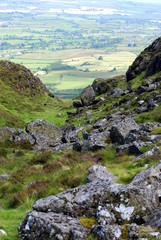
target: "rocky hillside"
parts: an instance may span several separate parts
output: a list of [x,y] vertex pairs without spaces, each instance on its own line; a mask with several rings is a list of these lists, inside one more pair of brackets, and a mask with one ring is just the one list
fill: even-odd
[[145,78],[147,78],[161,71],[161,38],[159,38],[155,41],[148,47],[144,50],[129,68],[126,74],[127,80],[128,81],[129,81],[135,78],[144,71],[145,71]]
[[6,61],[0,61],[0,76],[1,84],[5,85],[4,86],[12,88],[13,90],[17,92],[22,96],[27,96],[40,95],[45,93],[48,94],[50,93],[45,86],[40,80],[40,79],[34,76],[33,75],[30,71],[30,70],[21,65]]
[[[160,45],[161,39],[157,39],[153,44],[143,51],[128,70],[126,76],[119,76],[112,79],[96,79],[91,86],[86,87],[80,96],[73,101],[73,108],[66,103],[48,96],[48,92],[38,80],[34,78],[30,79],[30,84],[24,83],[30,94],[23,99],[35,99],[34,105],[34,112],[30,100],[30,116],[33,112],[34,118],[30,119],[28,114],[22,128],[11,127],[5,123],[4,127],[0,128],[0,155],[1,171],[0,180],[1,184],[0,191],[3,212],[2,219],[2,230],[8,233],[7,239],[13,239],[16,235],[16,228],[20,222],[15,215],[22,221],[18,228],[20,240],[39,240],[43,239],[68,240],[89,239],[108,240],[161,239],[161,153],[161,74],[159,61],[161,50]],[[9,89],[24,97],[22,85],[18,83],[18,87],[11,83],[12,77],[6,80]],[[10,233],[8,226],[8,220],[4,220],[9,211],[17,224],[13,229],[14,234]],[[33,204],[33,210],[25,216]],[[9,113],[15,113],[13,106]],[[9,106],[3,101],[3,107]],[[40,114],[36,112],[41,107]],[[42,116],[38,121],[37,116]],[[31,82],[35,80],[35,85]],[[13,96],[11,101],[15,101]]]
[[[40,116],[46,119],[50,119],[52,123],[55,119],[57,114],[65,111],[62,109],[60,102],[63,101],[56,99],[54,95],[49,92],[45,86],[40,80],[40,79],[34,76],[28,69],[21,65],[6,61],[0,61],[0,90],[1,88],[0,97],[0,126],[24,127],[26,122],[30,120],[40,118]],[[64,103],[63,106],[65,107],[71,105]],[[48,116],[53,113],[53,118]],[[66,121],[67,115],[63,117]],[[65,123],[64,119],[63,122]]]

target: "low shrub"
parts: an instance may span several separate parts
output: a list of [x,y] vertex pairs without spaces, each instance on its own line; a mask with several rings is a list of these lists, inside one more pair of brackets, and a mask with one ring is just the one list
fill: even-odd
[[13,142],[12,145],[13,148],[21,149],[28,150],[32,150],[32,146],[30,142],[26,140],[26,142],[24,139],[23,141],[17,142]]
[[0,148],[0,157],[7,157],[7,150],[4,148]]
[[36,152],[34,156],[31,160],[30,163],[33,164],[45,164],[50,160],[52,159],[52,155],[51,151],[45,150],[40,151]]
[[54,171],[57,170],[61,169],[62,168],[62,164],[60,162],[56,161],[52,162],[50,162],[44,165],[43,169],[45,173],[49,173]]

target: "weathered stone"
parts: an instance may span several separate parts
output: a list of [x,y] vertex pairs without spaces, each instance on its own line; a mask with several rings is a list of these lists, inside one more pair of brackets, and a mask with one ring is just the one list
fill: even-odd
[[78,151],[76,152],[81,152],[82,148],[82,144],[78,143],[80,142],[75,142],[73,145],[73,150]]
[[0,142],[4,142],[9,140],[14,132],[16,130],[12,128],[4,127],[6,128],[0,128]]
[[4,230],[0,229],[0,236],[7,236],[7,234]]
[[154,101],[158,102],[159,104],[161,101],[161,95],[157,95],[154,99]]
[[62,136],[62,132],[61,129],[50,123],[44,120],[35,120],[37,121],[33,121],[26,125],[26,132],[30,134],[35,140],[35,144],[37,149],[46,149],[53,148],[53,149],[59,144],[60,144]]
[[126,140],[126,138],[128,138],[130,132],[134,132],[139,129],[139,127],[135,122],[133,118],[127,117],[123,117],[125,118],[120,121],[116,121],[115,125],[111,128],[110,133],[110,137],[113,143],[125,144]]
[[140,131],[144,131],[145,132],[150,133],[154,128],[159,127],[161,126],[161,123],[157,123],[153,122],[155,123],[145,122],[147,123],[140,124]]
[[91,232],[94,237],[96,237],[100,240],[108,240],[113,239],[111,240],[116,240],[120,239],[122,233],[121,230],[120,226],[116,225],[109,225],[105,226],[97,225],[92,228]]
[[[133,181],[128,185],[122,185],[115,183],[108,179],[105,180],[96,178],[96,179],[89,183],[80,187],[68,190],[55,196],[53,196],[43,199],[38,200],[33,206],[34,210],[26,216],[25,220],[22,223],[19,228],[19,233],[22,240],[40,239],[49,239],[50,234],[53,234],[55,240],[57,235],[58,235],[64,239],[73,239],[73,231],[78,233],[77,239],[82,239],[86,237],[88,233],[88,230],[80,225],[79,217],[83,216],[90,217],[96,216],[99,223],[101,224],[92,228],[93,235],[98,237],[104,237],[101,239],[119,239],[122,231],[121,225],[126,223],[130,224],[136,222],[139,224],[147,222],[147,216],[152,214],[154,210],[160,207],[158,192],[160,188],[161,178],[161,162],[160,164],[136,175]],[[130,230],[132,237],[134,231]]]
[[92,86],[87,86],[89,87],[86,87],[83,91],[80,96],[81,100],[83,106],[88,106],[92,104],[95,99],[95,93]]
[[2,183],[8,180],[10,176],[9,174],[3,174],[1,175],[0,176],[0,183]]
[[107,145],[106,141],[109,136],[109,132],[108,130],[106,131],[100,132],[97,130],[93,130],[89,135],[87,140],[85,141],[83,146],[83,150],[87,150],[96,151],[107,146]]
[[98,78],[100,79],[95,79],[92,85],[93,88],[95,92],[99,94],[100,95],[105,93],[109,91],[110,89],[108,82],[106,79],[104,79]]
[[160,231],[161,233],[161,208],[157,208],[159,209],[155,209],[151,216],[149,217],[148,222],[149,225],[154,228],[158,228]]
[[121,97],[119,96],[123,95],[123,93],[124,93],[122,89],[118,88],[115,89],[110,93],[111,97]]
[[161,54],[159,53],[160,54],[156,54],[152,59],[148,65],[146,70],[145,77],[148,77],[153,75],[161,71]]
[[155,142],[159,140],[161,140],[161,134],[159,135],[151,135],[148,137],[150,141]]
[[61,130],[59,128],[52,124],[44,120],[36,120],[31,122],[26,125],[26,132],[33,135],[33,133],[43,134],[44,135],[55,140],[59,137],[61,136]]
[[140,86],[136,91],[137,94],[139,95],[148,91],[148,88],[144,86]]
[[110,137],[112,141],[112,143],[116,143],[123,144],[125,143],[125,141],[124,137],[118,129],[117,127],[113,126],[110,131]]
[[138,102],[140,106],[141,105],[142,105],[146,102],[143,100],[141,100]]
[[98,206],[97,211],[97,221],[101,226],[105,226],[109,224],[114,224],[116,221],[114,214],[108,210],[109,209],[105,206]]
[[91,182],[97,179],[99,179],[111,181],[117,180],[117,177],[112,174],[111,172],[107,171],[106,167],[104,167],[100,165],[95,165],[93,166],[88,170],[90,174],[87,178],[87,182]]
[[130,131],[126,136],[125,140],[126,144],[132,143],[133,142],[137,140],[138,136],[138,131],[135,130],[137,129],[133,130],[130,130]]
[[105,118],[103,119],[101,119],[96,122],[93,126],[93,128],[97,128],[96,129],[107,125],[108,123],[107,119]]
[[30,135],[24,131],[20,129],[16,130],[15,130],[10,138],[10,141],[16,143],[27,142],[32,145],[36,144],[35,143],[35,139]]
[[154,147],[153,149],[146,152],[138,157],[139,159],[152,156],[159,155],[161,154],[161,152],[159,148],[160,147]]
[[135,155],[139,155],[141,154],[141,150],[140,152],[141,148],[140,145],[136,142],[132,142],[134,143],[122,145],[117,148],[119,149],[117,149],[119,153],[125,154],[127,152],[130,154]]
[[79,108],[83,107],[81,103],[82,102],[76,101],[73,102],[73,107],[75,108]]
[[49,212],[51,213],[44,213],[33,211],[27,215],[25,221],[21,224],[19,228],[20,236],[21,240],[26,240],[37,239],[41,240],[48,239],[54,239],[59,240],[57,239],[70,240],[74,240],[83,239],[88,236],[89,231],[88,229],[82,226],[79,219],[74,218],[58,213],[60,214]]
[[88,132],[84,130],[82,133],[84,141],[85,140],[87,140],[89,136],[89,133]]
[[127,225],[128,235],[128,240],[137,240],[139,235],[137,231],[137,225],[136,224],[132,224],[128,226]]
[[147,111],[150,111],[154,109],[156,105],[155,104],[153,99],[151,98],[149,98],[145,101],[147,101]]

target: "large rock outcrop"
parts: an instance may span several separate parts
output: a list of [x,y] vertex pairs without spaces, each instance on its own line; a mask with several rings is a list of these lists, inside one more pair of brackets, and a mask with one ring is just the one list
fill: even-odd
[[54,149],[58,145],[62,144],[61,140],[62,136],[62,130],[54,125],[44,120],[36,120],[31,122],[26,125],[26,131],[25,131],[21,129],[17,129],[5,127],[6,128],[0,128],[0,143],[4,142],[9,141],[12,143],[28,143],[34,148],[37,150],[44,149]]
[[[85,239],[90,231],[99,239],[105,240],[108,239],[121,239],[121,235],[123,234],[123,226],[128,223],[132,227],[134,223],[138,225],[150,223],[154,217],[155,210],[160,207],[159,196],[159,192],[161,184],[161,163],[158,165],[138,174],[129,185],[123,185],[113,182],[113,177],[108,171],[103,168],[96,167],[92,169],[92,182],[77,188],[71,189],[57,195],[38,200],[33,207],[33,211],[27,214],[26,217],[19,227],[19,233],[21,240],[52,239],[72,240]],[[98,223],[90,229],[82,226],[80,220],[82,216],[86,216],[88,218],[95,217]],[[101,169],[103,174],[105,179],[100,178],[100,173]],[[159,226],[157,219],[156,224],[152,224],[154,228]],[[128,239],[132,239],[129,232]],[[160,216],[158,211],[156,216]],[[106,179],[108,175],[110,179]]]
[[161,56],[161,38],[159,38],[156,40],[139,55],[134,62],[129,68],[126,74],[127,81],[129,81],[133,79],[144,71],[146,71],[145,76],[146,77],[148,77],[160,71],[161,70],[160,66]]

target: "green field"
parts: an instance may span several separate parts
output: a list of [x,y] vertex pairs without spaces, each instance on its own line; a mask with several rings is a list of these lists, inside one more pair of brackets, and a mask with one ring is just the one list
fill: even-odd
[[[157,5],[147,4],[127,3],[121,4],[117,2],[119,12],[120,10],[128,14],[112,15],[101,15],[97,14],[89,15],[82,15],[65,12],[69,8],[81,9],[83,3],[79,2],[69,3],[68,6],[62,1],[53,3],[49,1],[39,3],[33,0],[33,2],[26,3],[22,2],[20,9],[19,2],[14,1],[13,8],[19,10],[19,13],[14,13],[1,12],[0,15],[0,59],[10,60],[24,65],[40,78],[52,92],[61,96],[61,91],[63,91],[62,97],[72,97],[76,95],[96,78],[109,78],[120,74],[124,74],[129,66],[140,52],[155,39],[160,36],[161,24],[151,20],[158,18],[160,20],[160,14],[156,17]],[[117,8],[110,0],[107,4],[97,0],[92,6],[98,8],[100,4],[106,8]],[[29,11],[27,14],[22,11],[31,8],[35,5],[38,11]],[[63,9],[65,11],[60,13],[49,10]],[[11,7],[12,1],[6,1]],[[53,69],[53,64],[60,66]],[[44,75],[39,74],[45,69]],[[150,16],[146,13],[150,11]]]
[[[22,64],[33,71],[46,85],[52,92],[62,91],[63,90],[82,89],[93,82],[94,79],[100,77],[104,78],[108,78],[117,75],[124,74],[128,67],[134,60],[136,58],[136,54],[126,51],[119,51],[109,53],[103,50],[87,49],[72,49],[68,50],[64,50],[52,52],[48,51],[35,51],[37,52],[23,54],[19,56],[14,56],[13,62]],[[41,75],[41,70],[47,68],[51,64],[58,62],[59,60],[62,65],[61,67],[65,66],[74,67],[74,70],[58,70],[54,71],[44,72],[45,74]],[[101,57],[102,61],[98,59]]]

